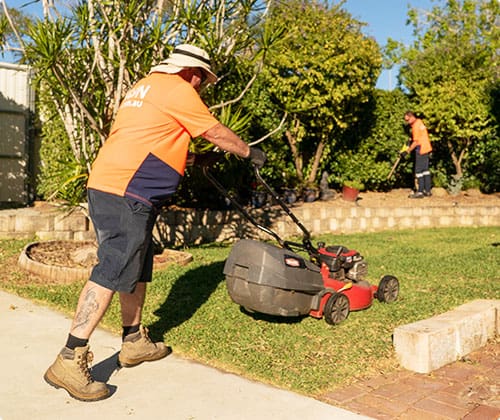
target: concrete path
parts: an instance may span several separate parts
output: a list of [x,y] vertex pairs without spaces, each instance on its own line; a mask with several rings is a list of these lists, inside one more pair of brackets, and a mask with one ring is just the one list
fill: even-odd
[[69,397],[66,391],[49,386],[43,379],[43,374],[64,344],[71,320],[56,312],[0,290],[0,420],[57,419],[85,420],[96,419],[133,419],[210,420],[214,419],[249,420],[295,420],[360,420],[368,418],[310,398],[255,382],[180,358],[174,354],[154,363],[145,363],[133,368],[116,370],[116,362],[121,343],[120,337],[99,329],[94,334],[91,340],[91,349],[94,354],[93,375],[100,381],[106,380],[114,393],[111,397],[103,401],[88,403],[81,402]]

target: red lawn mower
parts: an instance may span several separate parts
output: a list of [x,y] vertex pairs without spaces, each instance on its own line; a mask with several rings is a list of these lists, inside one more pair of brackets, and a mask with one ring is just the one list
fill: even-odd
[[235,206],[238,211],[256,227],[272,236],[280,246],[256,240],[242,239],[234,245],[225,263],[224,270],[228,292],[232,300],[248,312],[256,312],[269,315],[289,317],[308,315],[319,319],[324,318],[327,323],[334,325],[344,321],[351,311],[361,310],[370,307],[375,297],[381,302],[390,303],[397,299],[399,292],[399,280],[393,275],[384,275],[377,286],[370,284],[366,279],[368,273],[366,261],[358,252],[339,245],[327,246],[320,241],[315,248],[311,242],[309,232],[291,211],[281,198],[263,179],[257,167],[254,167],[256,179],[303,232],[302,244],[283,240],[272,230],[258,223],[237,200],[233,198],[204,166],[204,173],[212,184]]

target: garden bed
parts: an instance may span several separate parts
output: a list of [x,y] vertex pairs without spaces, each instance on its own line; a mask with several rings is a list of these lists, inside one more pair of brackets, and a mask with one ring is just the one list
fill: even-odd
[[[88,278],[94,265],[98,263],[97,254],[97,247],[94,241],[59,241],[50,241],[34,242],[27,245],[21,253],[18,262],[19,266],[36,275],[63,283],[67,283],[80,280],[84,280]],[[177,264],[184,265],[192,261],[192,255],[184,252],[176,251],[167,249],[160,254],[154,256],[154,269],[160,269],[172,264]]]

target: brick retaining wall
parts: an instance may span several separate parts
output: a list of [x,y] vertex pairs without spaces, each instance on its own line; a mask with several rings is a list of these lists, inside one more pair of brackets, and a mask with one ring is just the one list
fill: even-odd
[[[313,235],[321,233],[347,233],[419,228],[469,226],[500,226],[500,206],[491,205],[481,206],[449,206],[399,207],[395,208],[327,205],[323,202],[315,202],[302,205],[291,209],[296,216]],[[256,228],[235,211],[193,210],[170,210],[161,214],[158,220],[156,235],[163,245],[174,246],[189,245],[217,241],[231,241],[243,237],[258,237],[270,239],[270,237]],[[39,207],[4,210],[0,210],[0,238],[37,238],[43,240],[94,240],[93,226],[88,219],[84,208],[65,210],[45,204]],[[300,230],[280,208],[272,207],[264,210],[251,210],[250,212],[262,225],[275,230],[282,239],[301,234]]]

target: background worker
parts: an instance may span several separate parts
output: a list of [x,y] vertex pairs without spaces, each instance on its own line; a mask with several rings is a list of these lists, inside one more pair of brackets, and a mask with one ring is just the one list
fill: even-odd
[[415,150],[415,165],[414,170],[417,183],[417,191],[410,195],[409,198],[421,198],[431,196],[431,175],[429,170],[430,156],[432,149],[427,129],[422,120],[416,117],[412,111],[407,111],[404,115],[405,122],[411,126],[411,142],[408,148],[401,153],[403,157]]
[[213,116],[201,99],[198,92],[203,82],[214,83],[217,79],[210,66],[209,55],[203,50],[187,43],[176,47],[168,59],[156,66],[126,94],[107,140],[100,150],[92,168],[87,185],[89,213],[94,226],[98,243],[98,263],[94,268],[89,279],[82,289],[66,343],[44,375],[45,380],[55,387],[64,389],[73,397],[87,402],[109,398],[110,392],[106,384],[93,379],[88,368],[93,355],[89,350],[89,338],[106,312],[115,292],[119,293],[123,329],[121,350],[118,357],[121,367],[131,367],[146,361],[154,361],[165,357],[170,351],[163,342],[154,343],[149,339],[148,330],[141,324],[142,312],[146,293],[146,284],[152,280],[153,256],[152,230],[159,210],[167,198],[175,192],[185,170],[190,139],[200,136],[223,150],[244,158],[250,158],[255,165],[261,167],[267,158],[261,150],[250,147],[237,135]]

